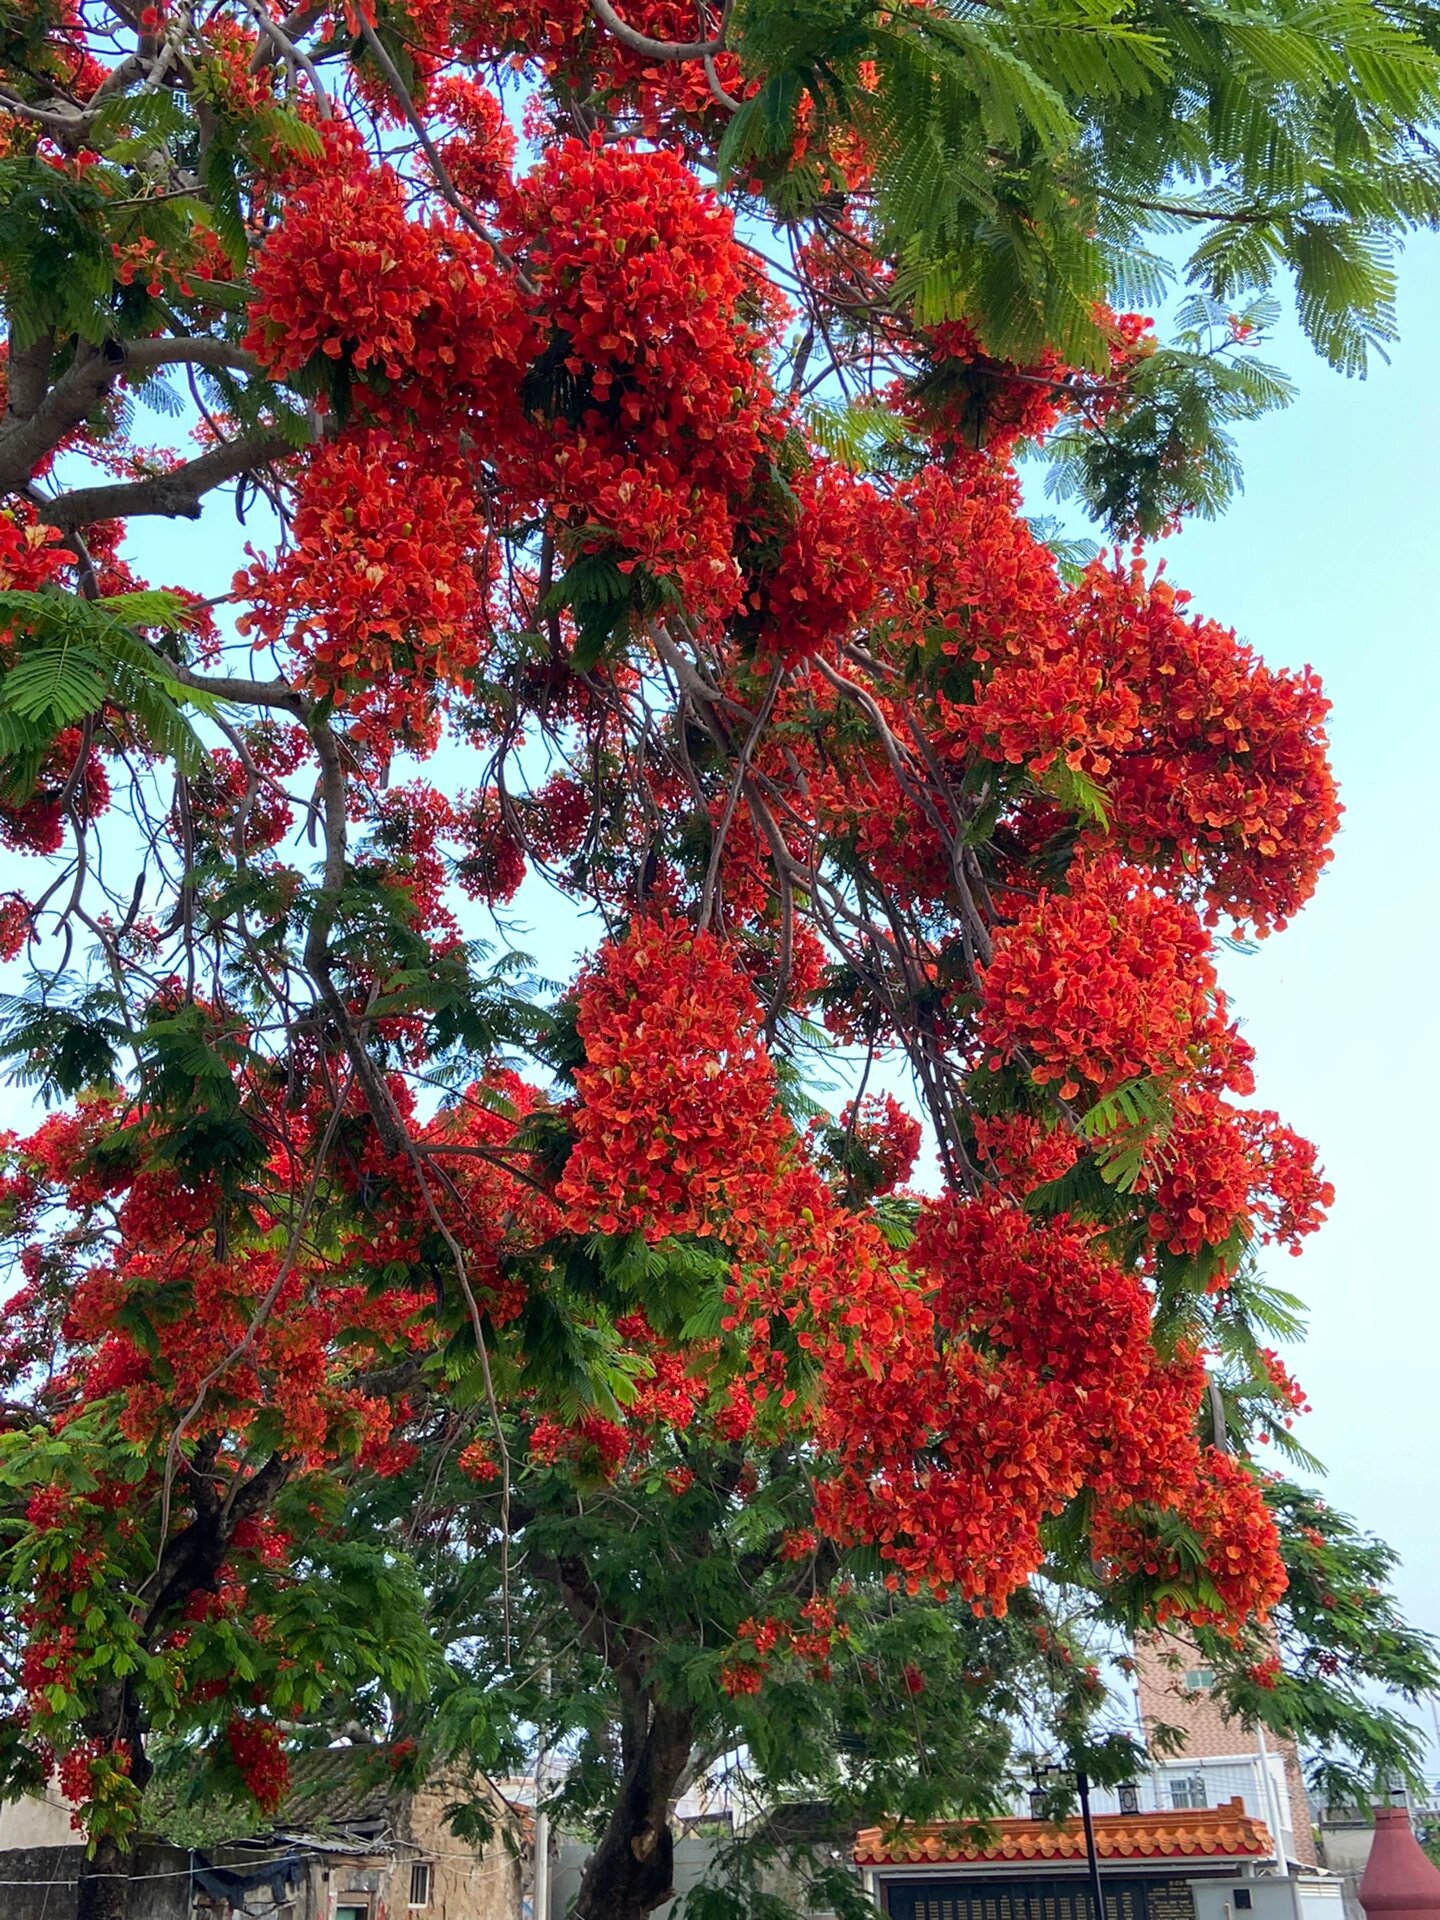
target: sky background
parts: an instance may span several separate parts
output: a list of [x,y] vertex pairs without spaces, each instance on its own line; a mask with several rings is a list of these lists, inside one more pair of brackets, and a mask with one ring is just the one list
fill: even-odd
[[1401,268],[1399,346],[1364,382],[1333,376],[1288,326],[1269,354],[1300,381],[1294,405],[1241,433],[1247,493],[1219,523],[1191,525],[1166,544],[1169,573],[1194,592],[1198,609],[1231,623],[1273,663],[1317,668],[1332,700],[1332,751],[1346,809],[1333,863],[1304,914],[1252,956],[1227,958],[1221,972],[1257,1051],[1258,1098],[1318,1144],[1338,1195],[1329,1223],[1300,1258],[1272,1260],[1269,1277],[1306,1298],[1311,1335],[1294,1363],[1314,1407],[1296,1433],[1329,1467],[1329,1496],[1402,1554],[1397,1586],[1412,1622],[1440,1634],[1440,1252],[1427,1208],[1440,1191],[1440,1134],[1431,1093],[1440,1063],[1440,974],[1436,954],[1440,878],[1433,786],[1440,750],[1440,675],[1435,584],[1440,545],[1440,242],[1430,235],[1414,244]]
[[[1287,320],[1268,357],[1288,368],[1301,389],[1290,409],[1241,432],[1247,492],[1218,523],[1192,525],[1162,545],[1171,577],[1194,592],[1196,610],[1229,622],[1272,663],[1318,668],[1333,702],[1332,745],[1346,811],[1334,863],[1301,918],[1251,956],[1226,956],[1222,975],[1257,1051],[1258,1099],[1319,1144],[1338,1198],[1329,1224],[1298,1261],[1277,1257],[1269,1277],[1305,1297],[1312,1317],[1308,1344],[1291,1358],[1315,1408],[1296,1433],[1328,1465],[1330,1498],[1399,1550],[1398,1593],[1412,1622],[1440,1636],[1440,1257],[1428,1207],[1440,1194],[1440,1042],[1435,781],[1440,754],[1440,665],[1433,579],[1440,553],[1440,238],[1417,241],[1401,267],[1399,346],[1364,382],[1331,374]],[[217,501],[201,526],[151,524],[136,545],[152,580],[223,592],[245,536]],[[526,889],[515,934],[552,977],[565,975],[572,949],[594,938]],[[6,1124],[23,1124],[28,1102],[14,1091],[0,1094]],[[7,859],[0,881],[35,891],[34,876]]]

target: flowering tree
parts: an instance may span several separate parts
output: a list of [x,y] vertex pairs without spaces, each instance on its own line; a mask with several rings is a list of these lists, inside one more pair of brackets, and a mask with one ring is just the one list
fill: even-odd
[[[1248,1647],[1287,1586],[1273,1508],[1246,1448],[1295,1392],[1257,1342],[1275,1305],[1252,1271],[1260,1248],[1297,1250],[1330,1200],[1312,1148],[1250,1097],[1251,1055],[1215,977],[1216,938],[1282,927],[1315,886],[1338,815],[1315,676],[1270,669],[1127,542],[1221,503],[1234,475],[1225,426],[1284,396],[1251,349],[1273,271],[1292,270],[1306,326],[1344,367],[1388,332],[1388,242],[1440,206],[1429,144],[1440,66],[1414,26],[1347,0],[1313,23],[1282,9],[908,6],[451,3],[153,6],[38,0],[3,27],[0,272],[10,326],[0,458],[0,832],[16,856],[0,936],[30,973],[6,1012],[6,1057],[53,1111],[11,1147],[3,1204],[19,1276],[4,1347],[9,1779],[58,1764],[92,1838],[81,1911],[123,1915],[129,1846],[156,1743],[180,1741],[214,1788],[279,1802],[289,1741],[344,1706],[392,1726],[439,1689],[446,1738],[493,1758],[500,1723],[550,1714],[534,1675],[571,1647],[570,1730],[584,1680],[608,1731],[587,1774],[599,1837],[579,1911],[631,1920],[669,1895],[668,1805],[698,1764],[739,1737],[764,1753],[766,1690],[847,1685],[845,1710],[926,1686],[914,1646],[959,1604],[996,1635],[1013,1601],[1052,1646],[1032,1580]],[[591,915],[592,957],[555,991],[474,934],[529,881]],[[1013,456],[1039,443],[1123,542],[1085,565],[1054,552],[1022,513]],[[233,578],[209,579],[205,546],[140,573],[146,522],[196,520],[228,493],[253,534]],[[1141,242],[1157,225],[1200,235],[1175,342],[1106,302],[1160,272]],[[804,1091],[826,1046],[846,1048],[863,1084],[829,1117]],[[487,1652],[491,1704],[436,1663],[445,1637]],[[908,1068],[940,1177],[908,1194],[923,1126],[889,1091]],[[917,1748],[884,1733],[892,1808]],[[158,447],[137,438],[142,407],[181,422]]]

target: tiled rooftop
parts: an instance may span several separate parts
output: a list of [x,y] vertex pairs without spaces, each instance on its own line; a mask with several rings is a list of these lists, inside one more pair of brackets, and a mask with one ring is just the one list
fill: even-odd
[[[924,1865],[934,1863],[1080,1861],[1087,1857],[1083,1829],[1079,1818],[1056,1824],[1026,1818],[908,1828],[889,1835],[877,1826],[857,1835],[854,1857],[859,1865]],[[1096,1815],[1094,1820],[1097,1854],[1103,1860],[1138,1860],[1155,1857],[1272,1858],[1275,1846],[1265,1823],[1245,1812],[1243,1801],[1237,1798],[1215,1809]]]

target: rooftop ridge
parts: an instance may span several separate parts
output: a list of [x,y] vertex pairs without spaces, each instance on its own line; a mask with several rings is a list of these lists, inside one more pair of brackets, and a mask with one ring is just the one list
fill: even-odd
[[[888,1834],[884,1828],[872,1827],[857,1834],[853,1858],[861,1865],[1030,1860],[1084,1860],[1087,1856],[1083,1824],[1077,1817],[1058,1823],[1011,1817],[954,1821],[902,1828]],[[1266,1823],[1247,1813],[1239,1796],[1213,1809],[1171,1810],[1095,1815],[1093,1823],[1098,1858],[1111,1860],[1156,1857],[1262,1858],[1274,1855],[1274,1842]],[[984,1843],[964,1835],[988,1835]]]

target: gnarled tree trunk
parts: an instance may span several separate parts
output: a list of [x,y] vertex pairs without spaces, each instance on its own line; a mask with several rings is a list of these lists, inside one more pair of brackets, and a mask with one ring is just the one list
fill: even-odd
[[108,1836],[97,1842],[93,1853],[86,1856],[81,1865],[75,1912],[78,1920],[130,1920],[134,1855]]
[[650,1713],[645,1733],[629,1757],[620,1792],[601,1841],[585,1867],[575,1909],[577,1920],[641,1920],[673,1896],[673,1842],[669,1826],[670,1803],[689,1761],[695,1727],[693,1713],[657,1704]]

